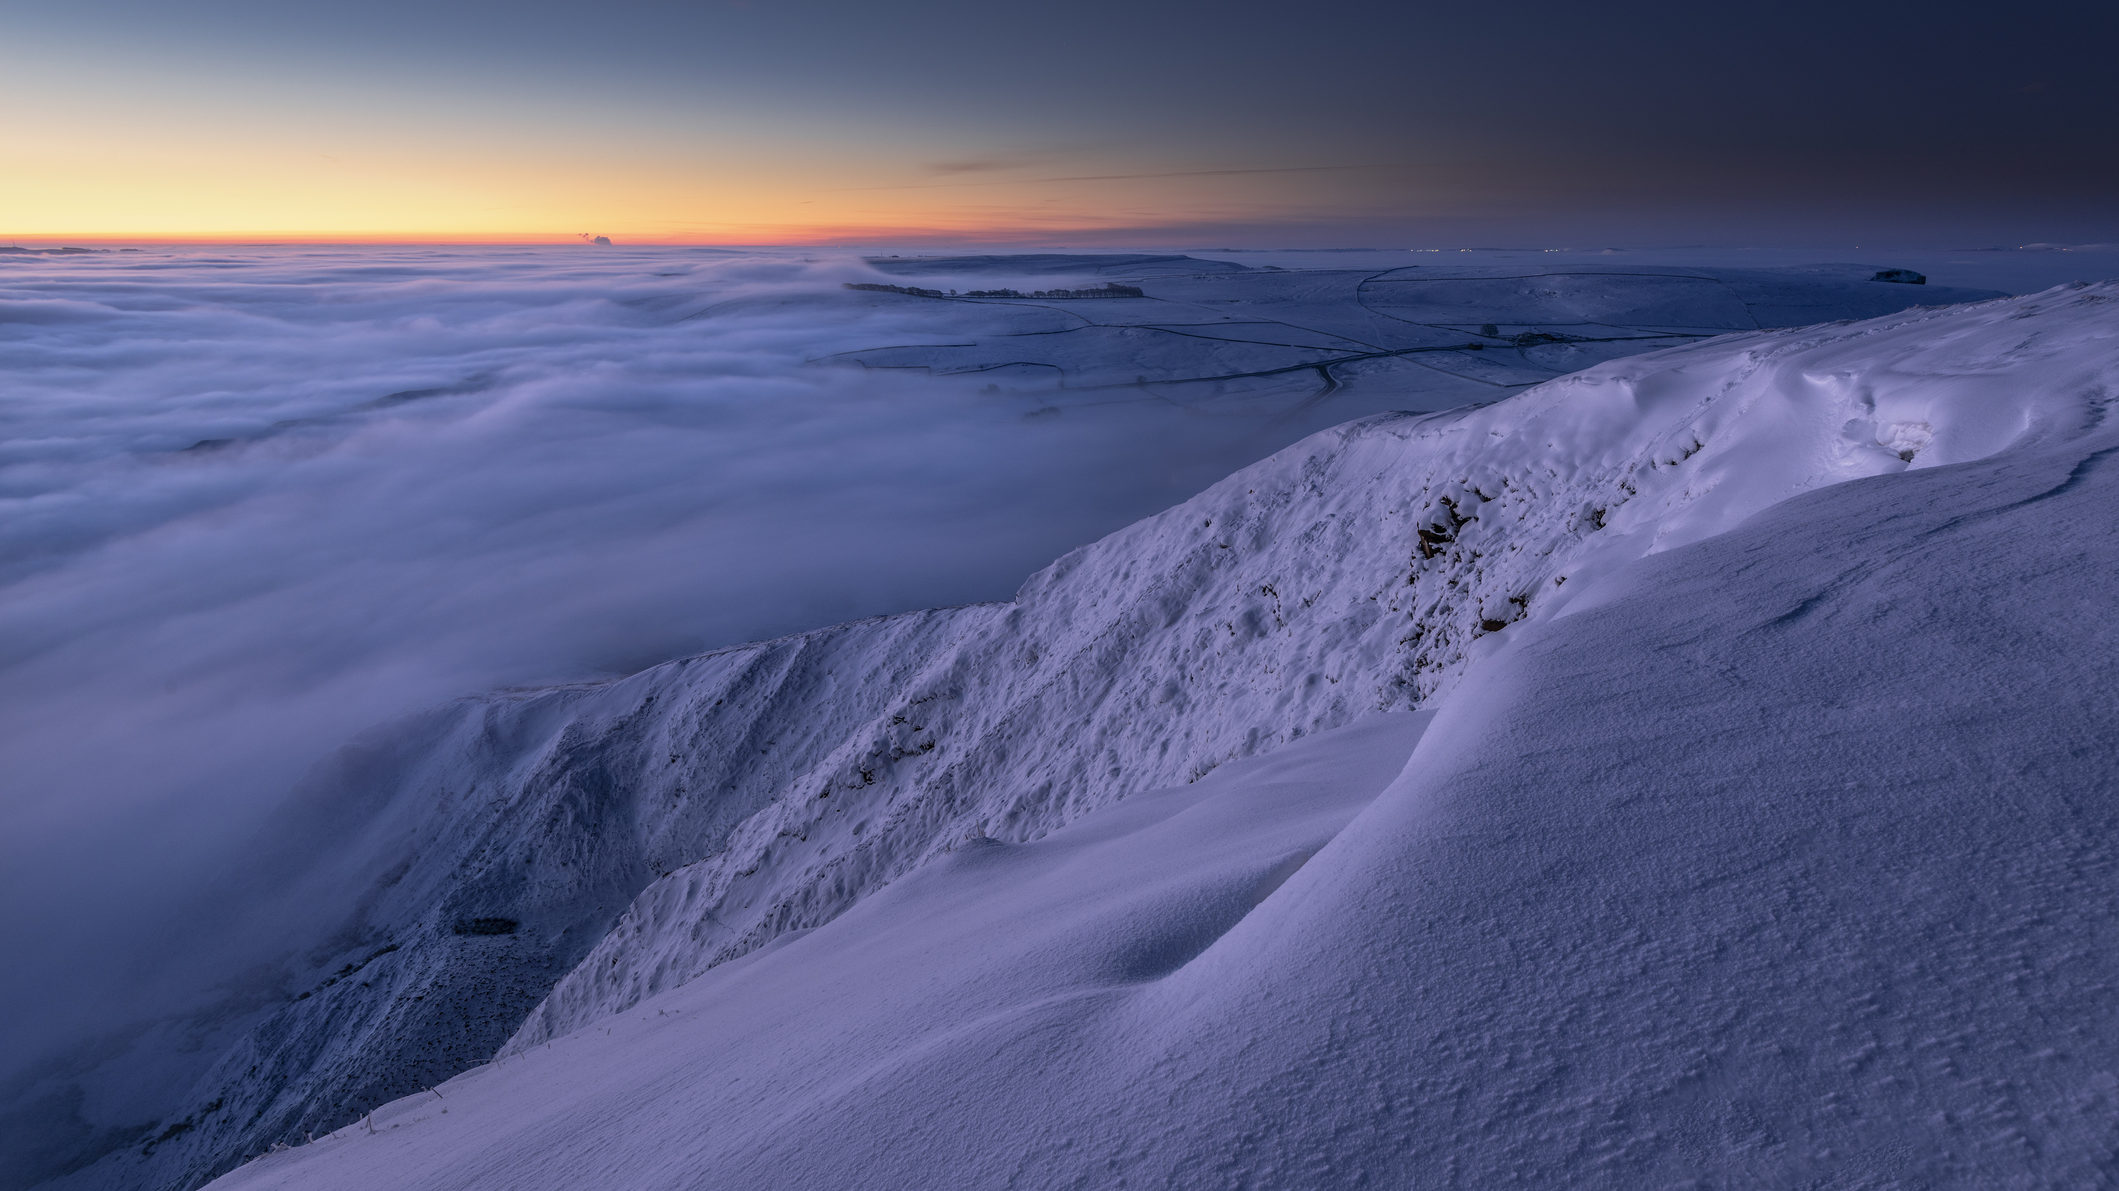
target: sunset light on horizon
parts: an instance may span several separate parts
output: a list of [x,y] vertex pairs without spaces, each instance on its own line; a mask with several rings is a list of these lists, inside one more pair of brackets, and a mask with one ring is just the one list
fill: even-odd
[[[0,59],[0,241],[564,242],[585,231],[632,243],[871,243],[916,241],[1365,246],[1430,242],[1679,243],[1731,230],[1764,240],[1863,243],[1893,236],[2000,242],[2087,237],[2115,189],[2111,156],[2079,152],[2081,132],[2115,101],[2110,74],[2089,61],[2013,62],[2018,47],[2054,44],[2060,57],[2091,53],[2061,15],[1989,21],[1988,37],[1942,40],[1859,13],[1838,13],[1832,42],[1794,36],[1792,12],[1713,15],[1676,5],[1652,39],[1573,6],[1542,3],[1501,29],[1436,5],[1362,14],[1362,29],[1244,2],[1201,22],[1178,10],[1090,2],[1059,23],[1025,11],[929,0],[899,13],[834,1],[801,5],[621,3],[587,24],[565,3],[386,2],[349,12],[223,0],[175,8],[129,0],[91,0],[61,8],[14,5]],[[1663,59],[1713,65],[1678,95],[1649,81]],[[1874,67],[1896,54],[1921,63],[1911,75]]]

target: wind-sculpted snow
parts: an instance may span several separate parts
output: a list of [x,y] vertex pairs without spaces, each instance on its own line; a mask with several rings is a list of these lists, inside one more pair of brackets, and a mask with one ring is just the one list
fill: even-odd
[[[2111,1171],[2119,837],[2113,503],[2119,488],[2119,283],[1973,307],[1710,344],[1609,366],[1479,411],[1363,423],[1307,441],[1174,510],[1061,560],[1009,605],[870,622],[571,693],[552,715],[644,759],[726,714],[727,667],[761,664],[792,693],[791,651],[816,649],[794,747],[817,758],[710,859],[653,885],[504,1058],[223,1180],[227,1191],[724,1186],[2091,1186]],[[1306,738],[1186,784],[1178,753],[1261,751],[1302,731]],[[1326,723],[1426,696],[1433,715]],[[634,1004],[656,985],[746,948],[747,954]],[[894,865],[905,878],[855,899]]]
[[[1915,344],[1933,312],[1902,327],[1755,336],[1605,368],[1474,412],[1373,417],[1309,439],[1186,504],[1060,560],[1008,602],[887,617],[702,655],[613,682],[512,692],[394,725],[321,768],[269,819],[219,893],[183,905],[250,906],[239,925],[189,936],[207,973],[262,959],[262,974],[187,994],[96,1054],[90,1075],[36,1072],[11,1119],[47,1172],[110,1151],[77,1185],[177,1185],[473,1064],[508,1040],[550,1037],[837,913],[967,838],[1030,839],[1138,789],[1182,781],[1367,713],[1429,702],[1515,622],[1548,614],[1577,574],[1717,530],[1807,487],[1993,450],[2007,434],[1930,409],[1923,378],[1944,368],[1904,348],[1907,381],[1867,381],[1869,341]],[[170,481],[168,502],[88,499],[93,482],[43,507],[87,511],[85,538],[55,513],[9,613],[51,628],[13,678],[132,673],[94,660],[141,640],[139,688],[155,707],[59,735],[80,753],[137,720],[136,750],[171,737],[169,772],[195,782],[259,759],[197,727],[290,696],[257,723],[290,727],[287,757],[328,727],[476,675],[652,654],[685,634],[727,634],[720,603],[674,619],[664,612],[703,593],[786,594],[766,615],[823,619],[791,594],[824,572],[867,607],[901,605],[946,561],[984,551],[984,530],[1021,510],[888,497],[787,568],[749,575],[785,510],[716,530],[688,477],[722,468],[706,504],[765,486],[819,508],[857,506],[935,458],[963,458],[988,481],[1022,465],[1094,473],[1028,498],[1073,509],[1077,529],[1164,488],[1170,456],[1135,420],[1097,421],[1101,390],[1070,390],[1056,438],[1029,438],[1053,410],[1010,391],[944,390],[969,432],[870,403],[856,381],[909,401],[935,379],[782,370],[817,344],[819,310],[865,333],[933,333],[965,319],[997,343],[1040,312],[839,289],[840,268],[776,261],[692,335],[686,278],[642,281],[623,303],[554,291],[617,324],[547,343],[586,316],[477,311],[428,325],[418,310],[453,292],[417,269],[320,379],[265,415],[234,401],[217,431],[194,438],[199,409],[163,410],[81,456]],[[1264,307],[1374,325],[1393,304],[1360,276],[1304,279],[1288,271],[1245,300]],[[776,416],[724,437],[753,381],[831,421],[791,454],[752,458]],[[394,377],[378,399],[359,354],[436,335],[449,368],[492,355],[496,372]],[[1524,366],[1561,340],[1496,312],[1503,326],[1393,332],[1486,341]],[[103,891],[118,929],[147,934],[163,882],[120,872]],[[701,360],[757,334],[763,378],[721,361],[722,390],[693,403]],[[1230,272],[1163,261],[1138,276],[1189,303]],[[1605,276],[1569,288],[1565,302],[1616,302],[1633,282]],[[95,693],[55,684],[37,714],[55,723]],[[1244,433],[1180,452],[1189,468],[1260,441]],[[63,595],[86,593],[97,632],[67,633]],[[1266,414],[1316,418],[1314,377]],[[112,317],[38,307],[41,326]],[[801,460],[859,472],[808,482]],[[1656,273],[1646,289],[1697,288],[1698,279]],[[184,619],[147,599],[159,574]],[[269,388],[285,361],[269,361],[244,383]],[[1101,348],[1071,356],[1083,369],[1108,367]],[[89,336],[95,353],[142,350]],[[1018,280],[986,269],[981,289]]]
[[[560,967],[573,966],[517,1034],[516,1050],[577,1028],[794,931],[826,923],[871,892],[971,839],[1029,840],[1136,790],[1180,782],[1370,713],[1447,702],[1451,684],[1527,622],[1546,618],[1640,556],[1721,533],[1761,510],[1830,484],[1983,458],[2030,432],[2078,429],[2113,386],[2109,286],[1793,333],[1755,334],[1607,365],[1478,410],[1370,419],[1318,435],[1164,513],[1067,556],[1031,580],[1014,601],[863,622],[657,667],[625,681],[462,705],[440,725],[404,735],[392,760],[313,793],[326,806],[358,789],[387,791],[362,830],[395,832],[403,842],[357,849],[373,856],[407,855],[348,933],[348,955],[380,953],[360,973],[280,1011],[196,1096],[230,1114],[234,1137],[200,1127],[201,1146],[337,1124],[336,1105],[433,1081],[463,1060],[444,1040],[498,1036]],[[522,924],[497,940],[455,931],[478,918]]]
[[[1826,484],[1980,457],[2002,448],[2040,418],[2075,417],[2113,363],[2100,349],[2111,328],[2093,317],[2025,336],[1991,307],[1954,315],[1931,312],[1847,328],[1726,340],[1590,370],[1476,412],[1373,419],[1328,432],[1224,481],[1192,501],[1068,556],[1029,582],[1011,606],[960,611],[954,639],[708,859],[653,884],[516,1037],[518,1047],[570,1030],[785,932],[825,921],[862,893],[969,837],[1028,839],[1132,789],[1180,781],[1371,711],[1409,709],[1436,698],[1490,637],[1559,603],[1567,581],[1726,530],[1761,509]],[[2079,370],[2052,389],[1995,401],[1993,372],[2060,364]],[[2101,290],[2024,301],[2011,315],[2102,311]],[[695,708],[715,691],[661,696]]]

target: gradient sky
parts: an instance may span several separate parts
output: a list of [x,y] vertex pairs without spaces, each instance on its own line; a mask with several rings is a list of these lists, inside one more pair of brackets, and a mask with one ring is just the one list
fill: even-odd
[[1756,5],[1620,2],[1179,4],[1149,0],[970,4],[944,1],[386,0],[331,4],[214,0],[0,1],[0,238],[562,239],[582,231],[638,241],[745,242],[955,240],[1345,246],[1398,243],[1788,241],[2021,243],[2119,240],[2119,15],[2102,3],[1978,4],[1808,0]]

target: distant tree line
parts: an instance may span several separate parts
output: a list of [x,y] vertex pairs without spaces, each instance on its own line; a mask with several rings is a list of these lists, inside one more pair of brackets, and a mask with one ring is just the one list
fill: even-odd
[[1113,283],[1094,288],[1041,290],[1026,292],[1010,289],[975,290],[966,292],[874,283],[846,283],[845,288],[858,291],[885,292],[934,298],[1056,299],[1145,298],[1144,291],[1137,287]]

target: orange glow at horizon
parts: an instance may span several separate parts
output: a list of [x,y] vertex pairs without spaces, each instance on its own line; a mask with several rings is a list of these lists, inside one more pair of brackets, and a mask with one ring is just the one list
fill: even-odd
[[913,183],[901,189],[804,186],[799,180],[764,176],[741,182],[627,171],[588,177],[564,166],[548,174],[526,166],[472,170],[459,166],[436,177],[395,162],[360,172],[286,164],[269,158],[255,162],[220,162],[217,168],[32,170],[0,182],[0,237],[42,240],[373,242],[562,242],[586,232],[639,243],[818,243],[952,237],[998,239],[1115,232],[1156,226],[1274,219],[1304,206],[1255,183],[1242,189],[1166,179],[1089,183],[1028,180],[984,185],[972,193],[940,193]]
[[395,139],[364,128],[324,138],[298,126],[258,120],[249,127],[78,127],[32,122],[0,131],[0,240],[545,243],[589,233],[637,243],[791,244],[951,238],[1001,241],[1124,233],[1130,229],[1268,221],[1366,204],[1321,202],[1342,178],[1297,172],[1152,170],[1119,156],[1077,157],[964,180],[935,176],[935,145],[821,144],[812,139],[636,137],[628,141],[494,142],[464,133]]
[[949,188],[914,182],[854,187],[811,170],[760,167],[723,174],[617,162],[435,161],[418,157],[347,162],[264,153],[177,161],[119,153],[101,161],[31,159],[27,167],[0,178],[0,238],[46,241],[557,243],[588,233],[636,243],[797,244],[944,238],[996,240],[1108,234],[1165,226],[1268,221],[1318,209],[1272,175],[1239,180],[1153,177],[1089,181],[1025,179]]
[[814,109],[710,97],[685,110],[591,92],[498,92],[425,80],[377,82],[242,69],[211,73],[162,63],[0,55],[0,194],[0,241],[418,243],[564,243],[583,233],[639,244],[818,244],[950,239],[1001,242],[1152,234],[1158,229],[1358,220],[1385,211],[1404,216],[1411,176],[1346,173],[1331,164],[1243,161],[1239,150],[1152,151],[1146,144],[1022,144],[972,128],[903,119],[880,110]]

